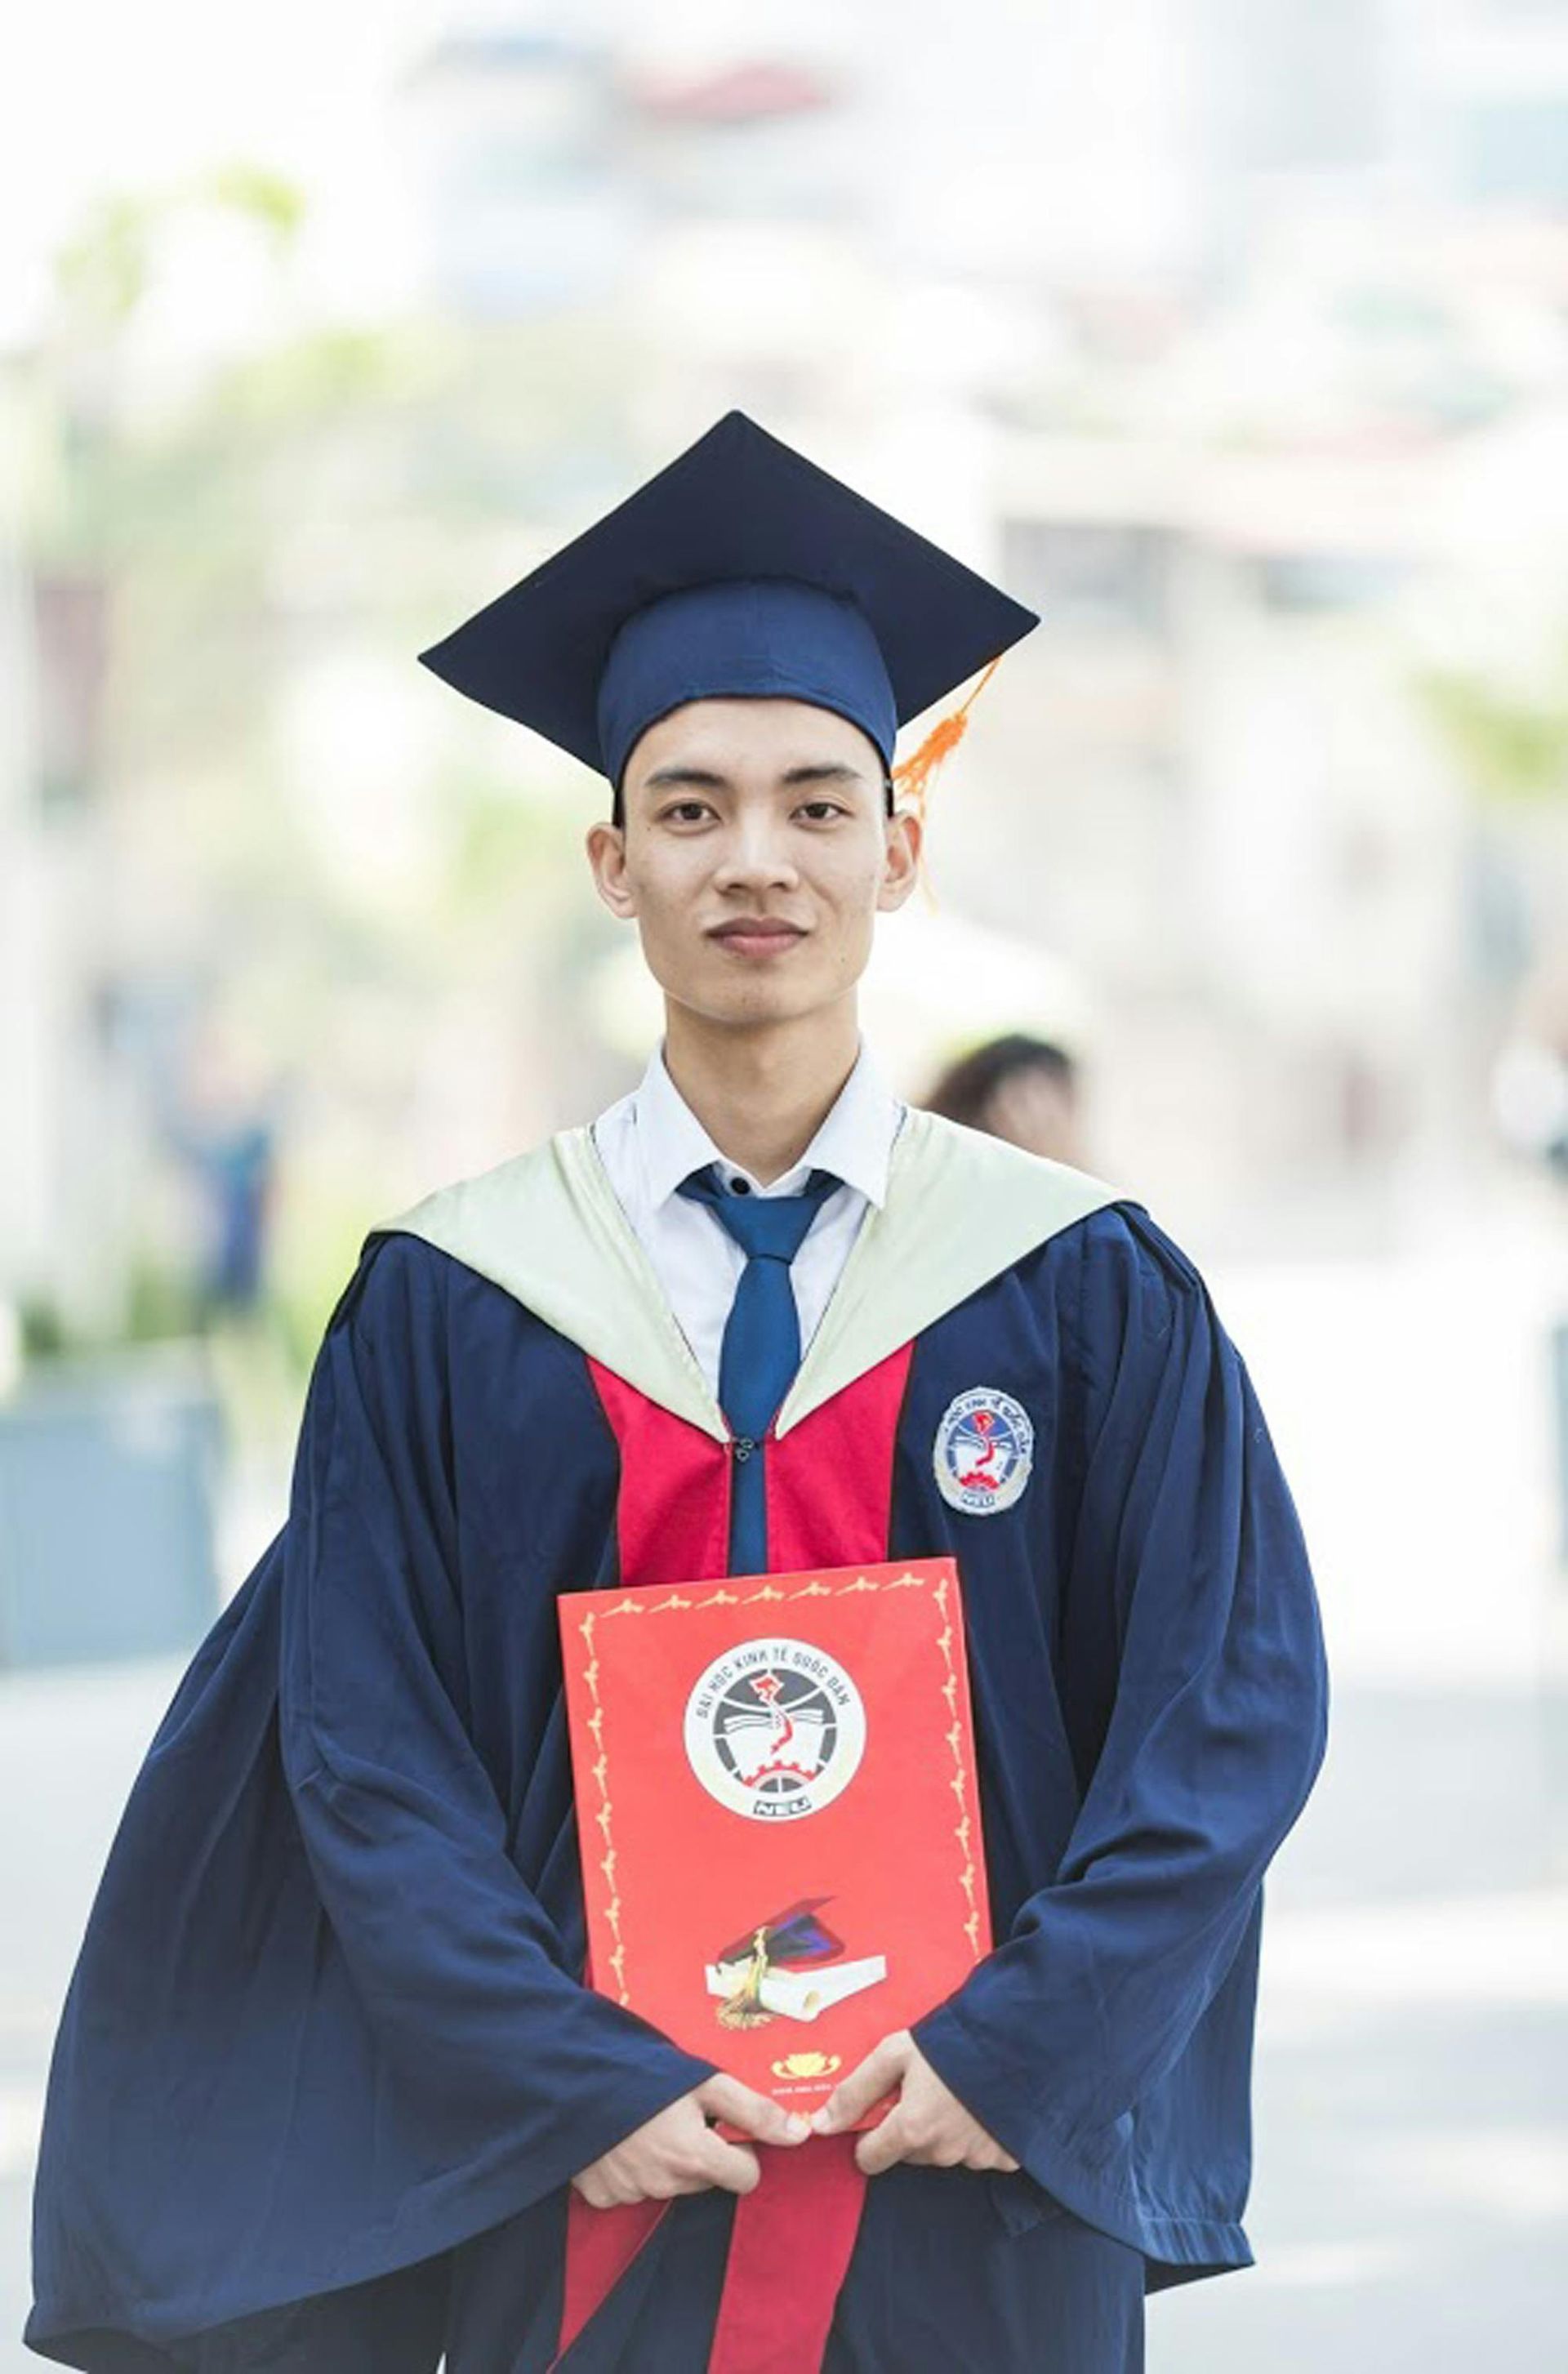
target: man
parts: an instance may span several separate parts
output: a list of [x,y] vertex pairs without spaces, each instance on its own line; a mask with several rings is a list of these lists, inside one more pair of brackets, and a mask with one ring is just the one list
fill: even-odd
[[[666,1040],[631,1099],[372,1231],[328,1326],[308,1394],[288,1522],[198,1652],[151,1745],[103,1878],[54,2051],[38,2180],[30,2346],[105,2374],[571,2374],[1052,2368],[1055,2374],[1123,2374],[1141,2364],[1144,2289],[1247,2263],[1248,2069],[1264,1868],[1306,1797],[1324,1749],[1326,1688],[1317,1608],[1299,1526],[1246,1372],[1192,1265],[1134,1198],[896,1102],[859,1042],[855,995],[877,916],[910,893],[920,826],[891,804],[895,729],[1037,623],[1008,598],[734,412],[627,501],[423,657],[460,689],[547,733],[609,778],[613,816],[587,834],[597,893],[637,930],[666,1001]],[[582,1982],[585,1936],[554,1609],[558,1591],[951,1553],[964,1590],[995,1951],[911,2029],[886,2038],[807,2128]]]

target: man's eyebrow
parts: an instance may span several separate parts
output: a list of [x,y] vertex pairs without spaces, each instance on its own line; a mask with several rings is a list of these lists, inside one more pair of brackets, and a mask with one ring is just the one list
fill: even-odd
[[[644,780],[644,789],[654,790],[678,785],[691,785],[715,789],[730,788],[730,779],[722,772],[686,764],[672,763],[653,770]],[[857,782],[867,780],[860,770],[845,762],[809,762],[790,769],[779,779],[787,785],[821,782]]]
[[721,773],[689,765],[670,764],[654,770],[644,779],[643,789],[656,789],[677,784],[691,784],[713,788],[725,788],[729,780]]

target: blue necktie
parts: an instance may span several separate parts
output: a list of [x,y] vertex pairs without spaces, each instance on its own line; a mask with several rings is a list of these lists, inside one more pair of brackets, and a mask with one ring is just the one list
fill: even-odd
[[711,1163],[682,1182],[678,1193],[707,1205],[748,1256],[723,1334],[718,1399],[735,1438],[729,1561],[731,1573],[763,1572],[767,1564],[765,1500],[761,1443],[799,1366],[801,1346],[790,1266],[823,1200],[842,1183],[832,1173],[814,1169],[802,1193],[778,1196],[737,1195],[725,1191]]

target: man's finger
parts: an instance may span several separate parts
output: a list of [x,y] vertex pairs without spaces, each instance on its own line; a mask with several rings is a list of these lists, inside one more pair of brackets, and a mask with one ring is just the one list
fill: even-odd
[[812,2116],[810,2125],[819,2133],[831,2133],[853,2126],[872,2106],[899,2085],[907,2058],[907,2039],[901,2036],[884,2038],[856,2068],[844,2078]]
[[705,2130],[703,2140],[694,2156],[695,2163],[707,2182],[737,2194],[749,2193],[760,2180],[760,2167],[754,2154],[746,2146],[728,2144],[711,2130]]
[[907,2114],[902,2103],[895,2106],[885,2119],[860,2137],[855,2153],[856,2166],[868,2177],[878,2174],[905,2157],[911,2147],[907,2129]]
[[639,2194],[637,2198],[660,2200],[693,2194],[713,2189],[713,2178],[704,2170],[678,2177],[666,2176],[650,2185],[645,2192]]
[[717,2073],[697,2089],[697,2098],[702,2109],[739,2127],[758,2141],[779,2145],[797,2144],[811,2132],[805,2119],[725,2073]]

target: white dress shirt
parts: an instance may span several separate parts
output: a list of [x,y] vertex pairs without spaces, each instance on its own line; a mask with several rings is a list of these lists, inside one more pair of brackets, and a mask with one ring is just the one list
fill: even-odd
[[731,1193],[775,1196],[801,1193],[813,1168],[826,1169],[844,1182],[824,1197],[791,1267],[803,1356],[827,1307],[867,1207],[885,1202],[891,1146],[908,1108],[890,1093],[862,1040],[855,1068],[797,1164],[766,1186],[722,1153],[677,1089],[665,1064],[663,1044],[655,1051],[638,1087],[602,1113],[593,1125],[594,1141],[616,1193],[649,1258],[716,1401],[723,1334],[747,1256],[710,1207],[676,1192],[691,1171],[715,1162],[719,1180]]

